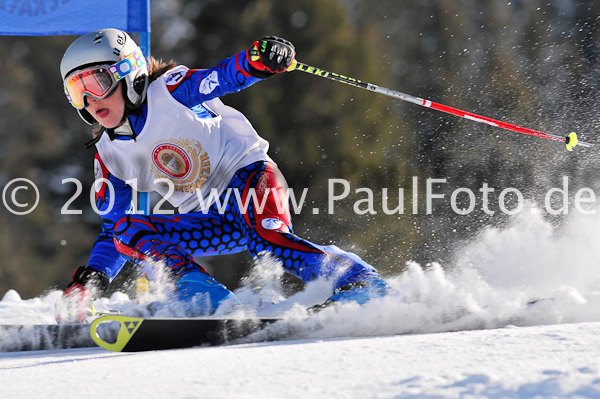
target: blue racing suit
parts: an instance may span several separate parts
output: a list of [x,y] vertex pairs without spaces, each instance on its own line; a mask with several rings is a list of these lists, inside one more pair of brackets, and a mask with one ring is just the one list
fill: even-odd
[[[222,192],[220,199],[206,211],[169,215],[139,215],[133,213],[132,187],[109,172],[99,154],[96,154],[96,176],[105,178],[104,184],[96,191],[96,205],[103,218],[102,230],[93,247],[87,267],[106,273],[112,281],[128,259],[140,265],[146,260],[162,261],[177,275],[182,276],[195,267],[194,257],[235,253],[246,250],[255,257],[267,254],[278,259],[286,271],[307,282],[320,277],[331,279],[336,288],[377,277],[376,270],[357,256],[333,246],[321,246],[300,238],[293,233],[285,180],[275,165],[268,160],[255,162],[239,168],[227,187],[243,194],[239,197]],[[187,70],[186,76],[180,76],[177,83],[168,87],[175,100],[192,110],[200,119],[213,117],[211,109],[202,105],[207,101],[246,88],[260,80],[250,75],[244,51],[211,68],[200,70]],[[134,140],[144,127],[148,114],[148,104],[143,104],[139,113],[128,115],[133,136],[116,136],[113,140]],[[214,73],[218,74],[219,87],[207,94],[198,89]]]

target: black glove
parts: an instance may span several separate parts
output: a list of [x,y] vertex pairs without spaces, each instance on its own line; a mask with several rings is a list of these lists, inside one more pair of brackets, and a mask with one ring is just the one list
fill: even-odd
[[254,76],[260,78],[265,78],[271,76],[276,73],[280,73],[288,70],[293,63],[296,54],[295,49],[291,42],[281,38],[273,36],[267,36],[253,43],[247,51],[246,57],[250,67],[250,73]]
[[86,266],[79,266],[75,271],[71,282],[68,286],[68,288],[76,284],[79,284],[84,286],[91,290],[93,294],[93,299],[100,297],[110,284],[109,276],[105,273]]
[[103,272],[95,270],[85,266],[81,266],[76,269],[71,282],[57,301],[55,305],[55,317],[58,323],[71,322],[81,322],[85,318],[87,309],[91,305],[92,300],[100,296],[109,286],[109,277]]

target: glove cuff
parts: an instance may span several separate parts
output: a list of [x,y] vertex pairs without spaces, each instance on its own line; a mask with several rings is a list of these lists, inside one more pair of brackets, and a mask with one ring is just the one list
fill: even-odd
[[259,43],[258,41],[255,41],[246,52],[246,58],[248,65],[248,71],[252,76],[257,78],[264,79],[274,75],[274,72],[269,71],[262,63],[258,49]]

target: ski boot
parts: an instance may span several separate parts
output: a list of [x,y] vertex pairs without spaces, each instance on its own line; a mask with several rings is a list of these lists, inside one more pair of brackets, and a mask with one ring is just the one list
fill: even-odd
[[181,276],[175,283],[174,297],[177,301],[188,304],[188,313],[195,315],[209,315],[214,313],[220,305],[228,301],[233,304],[239,302],[233,293],[221,283],[217,281],[200,266],[198,265],[198,270],[189,271]]
[[387,295],[391,292],[391,289],[387,283],[382,278],[375,274],[376,275],[371,275],[365,276],[358,280],[339,287],[335,289],[333,295],[328,298],[324,303],[314,306],[309,309],[315,312],[336,303],[347,303],[354,302],[362,305],[373,299],[383,297]]

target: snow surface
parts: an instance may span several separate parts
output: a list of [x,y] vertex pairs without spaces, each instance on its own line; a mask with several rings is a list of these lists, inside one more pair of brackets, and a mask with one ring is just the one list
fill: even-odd
[[[0,398],[45,398],[60,395],[94,398],[118,397],[131,398],[518,398],[600,398],[600,265],[595,254],[600,252],[600,237],[591,233],[600,221],[598,216],[575,216],[557,230],[537,212],[520,213],[504,228],[487,228],[478,239],[462,248],[450,265],[409,263],[404,274],[387,279],[398,294],[371,301],[363,307],[353,304],[325,310],[308,319],[304,308],[325,299],[332,288],[322,281],[309,284],[305,291],[285,299],[278,281],[282,271],[272,261],[259,263],[238,294],[249,306],[237,311],[236,315],[283,315],[286,319],[241,341],[226,346],[137,353],[113,353],[100,348],[0,353]],[[0,300],[0,324],[53,323],[52,305],[61,292],[56,290],[34,299],[23,299],[12,289]],[[126,307],[131,301],[122,293],[96,301],[97,308]],[[0,336],[0,351],[8,338]],[[264,338],[285,340],[260,343]]]

